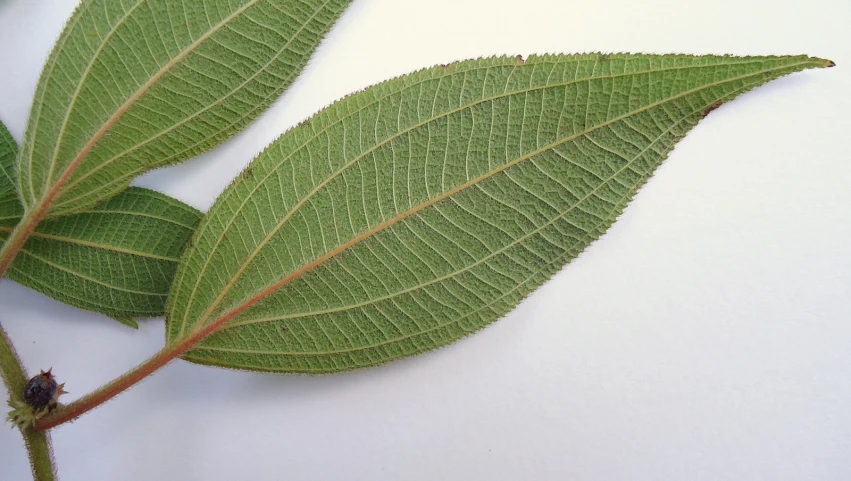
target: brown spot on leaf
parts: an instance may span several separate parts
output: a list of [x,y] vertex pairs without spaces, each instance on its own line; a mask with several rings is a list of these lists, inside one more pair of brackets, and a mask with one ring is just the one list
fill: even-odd
[[704,118],[710,113],[718,108],[723,104],[719,102],[714,104],[709,107],[703,112],[703,116]]
[[522,64],[525,64],[525,60],[523,56],[522,55],[518,55],[514,57],[516,60]]

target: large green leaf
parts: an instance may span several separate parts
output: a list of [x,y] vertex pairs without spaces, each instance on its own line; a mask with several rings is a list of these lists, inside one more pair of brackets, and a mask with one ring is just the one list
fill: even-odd
[[276,140],[217,200],[181,261],[167,308],[167,341],[171,346],[193,347],[182,356],[193,362],[259,371],[324,373],[369,366],[443,346],[500,318],[607,230],[674,145],[711,110],[749,89],[791,72],[830,65],[829,61],[805,57],[764,57],[617,55],[590,55],[478,59],[428,69],[380,84],[338,102]]
[[[134,318],[161,316],[164,312],[166,299],[181,254],[202,217],[199,211],[175,199],[147,189],[132,187],[87,212],[42,222],[29,239],[7,273],[10,279],[70,305],[104,314],[131,325]],[[0,243],[6,239],[22,213],[21,207],[13,193],[0,198]]]
[[203,152],[236,133],[271,104],[290,85],[324,35],[351,0],[128,0],[84,0],[67,24],[45,66],[37,88],[19,163],[18,191],[27,210],[53,217],[82,211],[123,190],[134,177],[147,170],[179,162]]

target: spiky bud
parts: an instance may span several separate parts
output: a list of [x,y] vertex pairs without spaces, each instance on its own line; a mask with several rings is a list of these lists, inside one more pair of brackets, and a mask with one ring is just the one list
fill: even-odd
[[47,414],[58,406],[58,397],[67,392],[63,390],[64,384],[57,384],[55,379],[50,370],[43,372],[29,380],[25,387],[23,394],[23,401],[9,401],[9,406],[13,409],[7,416],[7,420],[13,424],[22,428],[31,427],[39,419]]
[[59,387],[50,369],[46,372],[43,371],[29,380],[24,389],[23,397],[27,404],[36,408],[41,408],[46,406],[54,400]]

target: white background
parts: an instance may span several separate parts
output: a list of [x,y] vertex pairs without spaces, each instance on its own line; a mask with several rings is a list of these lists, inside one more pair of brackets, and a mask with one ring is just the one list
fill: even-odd
[[[428,354],[370,370],[326,377],[281,377],[215,369],[178,361],[94,412],[52,432],[62,480],[588,480],[851,480],[851,119],[851,4],[846,0],[640,0],[355,0],[295,85],[259,121],[220,148],[183,165],[150,174],[137,181],[204,209],[253,156],[283,131],[344,94],[421,67],[480,55],[548,52],[621,51],[757,54],[809,54],[834,59],[838,67],[799,74],[773,82],[715,111],[684,140],[607,235],[508,316],[473,337]],[[163,343],[163,320],[144,321],[136,332],[103,317],[71,308],[6,280],[0,288],[0,315],[29,370],[52,367],[76,398],[116,376],[158,350]],[[20,141],[42,64],[75,4],[75,0],[0,0],[0,118]],[[19,433],[0,428],[0,480],[18,481],[30,476]]]

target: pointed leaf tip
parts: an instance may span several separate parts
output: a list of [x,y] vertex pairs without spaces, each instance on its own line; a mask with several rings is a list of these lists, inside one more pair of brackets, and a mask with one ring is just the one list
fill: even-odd
[[113,319],[122,324],[131,328],[138,330],[139,326],[138,324],[134,319],[130,318],[114,317]]
[[829,59],[827,59],[816,57],[810,57],[810,59],[818,64],[814,67],[817,68],[830,68],[836,66],[835,62]]

